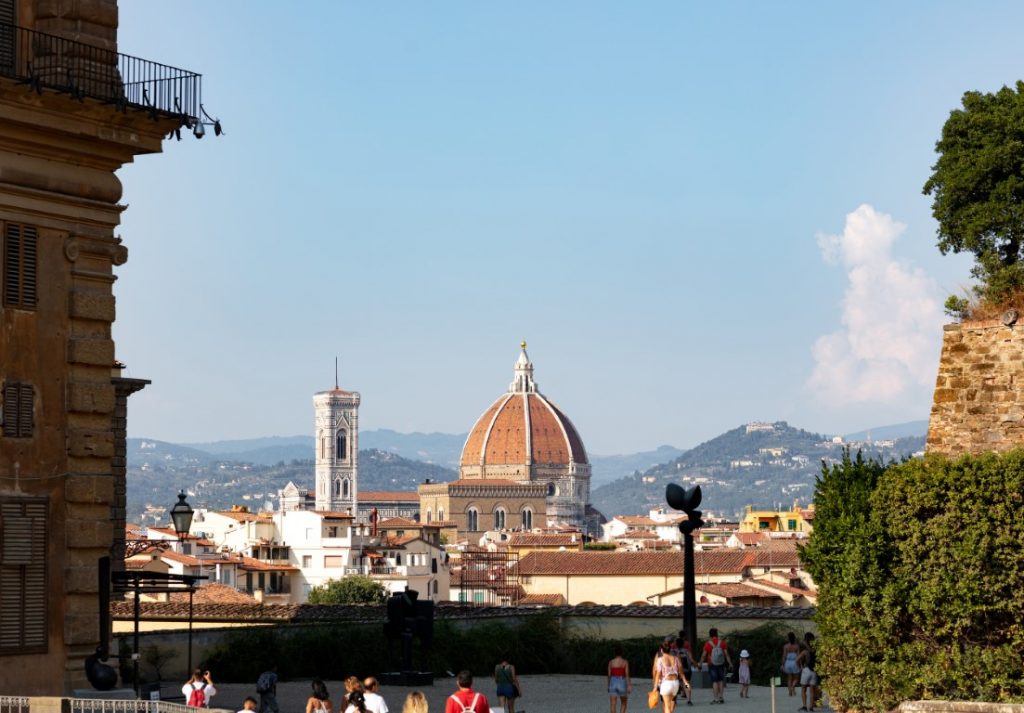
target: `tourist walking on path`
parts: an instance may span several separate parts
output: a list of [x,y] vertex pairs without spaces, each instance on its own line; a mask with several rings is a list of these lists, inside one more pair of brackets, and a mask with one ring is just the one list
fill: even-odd
[[355,676],[350,676],[344,680],[345,693],[343,699],[344,706],[347,706],[349,698],[353,692],[363,692],[363,686],[362,681]]
[[508,662],[508,655],[502,655],[501,660],[494,670],[494,678],[496,685],[496,696],[500,704],[507,713],[515,713],[515,700],[522,695],[519,680],[514,666]]
[[256,691],[259,697],[258,713],[279,713],[279,707],[276,699],[278,678],[276,664],[269,669],[260,674],[256,683]]
[[305,713],[333,713],[333,705],[330,699],[329,693],[323,681],[319,679],[312,680],[312,694],[307,700],[305,709]]
[[607,669],[607,681],[610,700],[610,713],[616,713],[616,697],[620,704],[620,713],[626,713],[628,698],[631,692],[631,681],[628,661],[623,656],[622,646],[617,644],[614,648],[614,658],[609,661]]
[[740,654],[740,659],[738,669],[738,682],[740,685],[740,696],[744,698],[749,698],[749,687],[751,683],[751,669],[750,654],[745,648]]
[[789,632],[787,636],[787,643],[784,645],[782,653],[782,664],[781,669],[788,677],[788,690],[791,697],[796,695],[796,689],[800,676],[800,666],[797,660],[802,647],[797,643],[796,636],[793,632]]
[[809,632],[805,633],[805,641],[798,657],[798,662],[801,666],[800,680],[801,686],[801,699],[802,705],[799,711],[815,711],[815,706],[820,695],[819,678],[815,671],[816,663],[815,638],[814,633]]
[[182,690],[187,705],[191,707],[205,708],[209,708],[210,698],[216,694],[216,690],[209,672],[198,668],[195,669],[191,678],[183,685]]
[[446,699],[445,713],[489,713],[490,707],[486,697],[481,693],[472,690],[473,678],[472,673],[466,669],[456,675],[457,691]]
[[371,713],[389,713],[388,707],[384,699],[379,693],[380,685],[377,679],[373,677],[369,677],[363,680],[364,694],[364,698],[367,710]]
[[692,669],[694,665],[694,659],[689,640],[684,629],[680,631],[672,650],[675,655],[680,659],[680,663],[682,675],[681,686],[685,691],[688,705],[692,706]]
[[419,691],[412,691],[407,696],[402,709],[402,713],[428,713],[428,703],[424,694]]
[[257,703],[256,699],[250,696],[244,699],[242,709],[237,713],[256,713],[257,709]]
[[345,713],[368,713],[365,701],[364,692],[361,690],[353,690],[348,696],[348,704]]
[[672,653],[671,648],[675,637],[669,637],[661,645],[660,653],[654,661],[653,668],[654,690],[657,690],[663,702],[663,713],[673,713],[675,706],[675,700],[679,691],[681,674],[681,668],[680,659]]
[[709,677],[712,683],[713,697],[712,703],[724,703],[724,684],[726,668],[733,669],[733,664],[729,656],[725,640],[719,638],[717,627],[709,630],[710,639],[705,643],[700,662],[702,666],[706,661],[709,665]]

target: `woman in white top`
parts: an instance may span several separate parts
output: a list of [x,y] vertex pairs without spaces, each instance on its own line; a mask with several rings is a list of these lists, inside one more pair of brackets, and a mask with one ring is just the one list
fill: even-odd
[[680,659],[672,653],[672,638],[662,642],[660,653],[653,664],[654,688],[658,690],[663,702],[664,713],[673,713],[675,706],[675,698],[679,691],[680,681],[682,675]]
[[312,695],[308,698],[305,710],[305,713],[333,713],[333,706],[327,689],[323,681],[319,679],[312,680]]

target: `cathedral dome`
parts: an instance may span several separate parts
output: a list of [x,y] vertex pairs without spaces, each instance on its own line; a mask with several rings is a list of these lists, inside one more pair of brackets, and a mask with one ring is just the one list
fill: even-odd
[[586,452],[577,431],[567,416],[539,392],[533,379],[533,367],[529,360],[524,343],[515,367],[515,377],[507,392],[497,399],[480,417],[469,434],[462,453],[461,466],[559,466],[584,465],[588,463]]

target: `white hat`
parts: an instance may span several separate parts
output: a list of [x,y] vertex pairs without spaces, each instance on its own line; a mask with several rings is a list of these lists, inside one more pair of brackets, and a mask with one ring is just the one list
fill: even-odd
[[743,649],[740,654],[740,658],[749,658],[749,654],[748,650],[744,649]]

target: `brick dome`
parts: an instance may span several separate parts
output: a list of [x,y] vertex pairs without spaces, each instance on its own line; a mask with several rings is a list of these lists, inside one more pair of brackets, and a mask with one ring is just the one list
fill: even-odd
[[588,464],[587,456],[581,439],[568,417],[538,391],[533,380],[533,368],[526,353],[524,344],[515,368],[515,378],[507,393],[498,398],[480,417],[469,434],[462,453],[461,466],[524,465],[530,466]]

